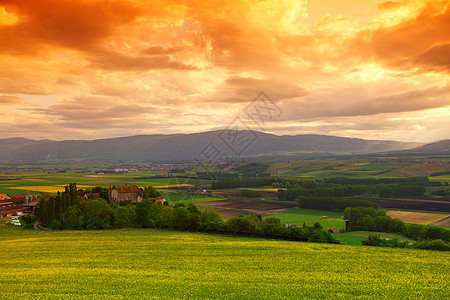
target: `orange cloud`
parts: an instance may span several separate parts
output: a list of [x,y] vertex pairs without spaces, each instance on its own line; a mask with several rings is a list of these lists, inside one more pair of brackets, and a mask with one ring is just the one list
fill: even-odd
[[[351,45],[354,49],[353,53],[367,59],[373,59],[381,62],[388,67],[393,68],[406,68],[410,69],[418,67],[428,69],[432,66],[439,66],[440,62],[444,62],[444,68],[447,55],[444,50],[450,39],[446,29],[450,28],[450,4],[446,1],[427,1],[416,16],[399,23],[394,26],[382,26],[378,29],[362,31]],[[387,7],[402,5],[398,3],[387,3]],[[432,51],[433,57],[430,62],[430,51]]]
[[[450,28],[450,9],[447,1],[439,0],[417,1],[392,1],[379,4],[379,1],[283,0],[254,1],[250,0],[205,1],[163,0],[44,0],[40,1],[18,0],[0,0],[0,104],[8,109],[9,120],[29,119],[20,132],[15,129],[13,121],[0,125],[15,135],[35,127],[35,135],[66,138],[65,129],[82,136],[98,137],[163,130],[170,132],[209,130],[226,126],[261,90],[283,105],[284,116],[278,126],[272,123],[270,130],[281,132],[285,128],[305,130],[304,122],[333,119],[333,125],[342,129],[339,134],[372,128],[380,114],[402,115],[432,109],[441,109],[440,118],[446,118],[448,102],[449,40],[446,28]],[[362,117],[369,119],[364,126],[340,124],[351,117]],[[322,126],[319,132],[332,131],[330,127]],[[387,134],[395,131],[391,125]],[[93,124],[90,119],[100,120]]]

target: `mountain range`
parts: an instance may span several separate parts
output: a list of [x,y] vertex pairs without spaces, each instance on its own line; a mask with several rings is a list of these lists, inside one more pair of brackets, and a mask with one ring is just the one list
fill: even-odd
[[309,158],[342,155],[358,155],[362,154],[397,151],[419,151],[416,153],[425,153],[438,148],[443,151],[449,152],[448,140],[437,143],[425,145],[417,143],[412,143],[381,140],[369,140],[320,135],[277,135],[254,131],[242,131],[223,130],[189,134],[166,134],[145,135],[93,140],[66,140],[62,141],[42,140],[34,140],[19,138],[0,139],[0,161],[24,160],[29,161],[45,159],[82,159],[117,160],[182,161],[191,161],[196,160],[213,161],[219,157],[231,159],[244,158],[271,159],[282,157]]

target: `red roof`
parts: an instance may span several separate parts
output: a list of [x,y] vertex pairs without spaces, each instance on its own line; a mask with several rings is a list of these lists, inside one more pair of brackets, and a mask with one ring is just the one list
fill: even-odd
[[143,190],[137,186],[135,185],[127,185],[127,184],[124,186],[117,186],[115,189],[120,193],[127,193],[138,192],[142,192]]

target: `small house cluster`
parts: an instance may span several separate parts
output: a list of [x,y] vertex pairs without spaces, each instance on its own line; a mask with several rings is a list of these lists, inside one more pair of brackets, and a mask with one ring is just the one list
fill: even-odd
[[5,217],[8,215],[18,216],[23,214],[30,213],[34,212],[36,205],[40,200],[36,195],[17,195],[12,197],[7,194],[0,194],[0,217]]
[[[125,184],[124,186],[111,187],[108,189],[110,200],[116,202],[129,201],[133,203],[139,202],[143,201],[143,189],[135,185],[129,185]],[[152,201],[158,204],[166,205],[166,201],[164,197],[160,197],[147,199],[146,200]]]

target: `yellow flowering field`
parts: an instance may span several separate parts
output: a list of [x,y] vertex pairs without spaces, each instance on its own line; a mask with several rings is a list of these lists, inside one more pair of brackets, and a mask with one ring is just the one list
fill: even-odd
[[[12,187],[8,187],[8,189],[13,189],[28,190],[38,192],[57,193],[58,191],[62,192],[66,189],[65,188],[66,185],[56,185],[52,186],[22,186]],[[86,189],[86,188],[90,188],[93,186],[83,185],[77,185],[77,188],[81,188]]]
[[450,253],[423,250],[383,248],[292,242],[156,230],[138,230],[132,229],[101,231],[83,231],[39,232],[0,228],[0,241],[1,299],[356,299],[450,299]]

